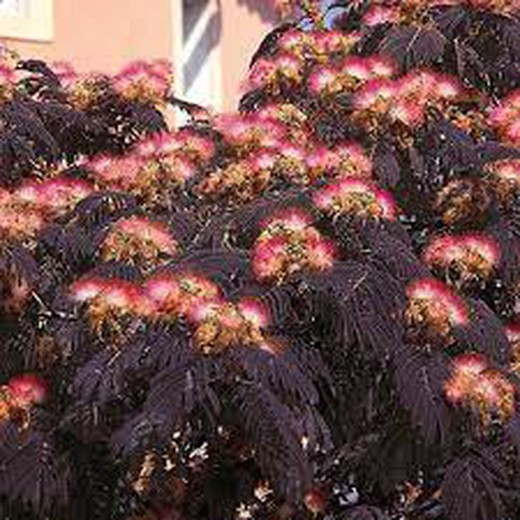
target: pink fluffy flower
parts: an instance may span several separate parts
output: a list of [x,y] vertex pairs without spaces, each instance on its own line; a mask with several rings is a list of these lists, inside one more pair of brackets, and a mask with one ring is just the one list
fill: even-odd
[[306,212],[298,208],[291,208],[286,210],[281,211],[275,215],[268,218],[262,222],[260,226],[261,228],[274,227],[283,227],[292,231],[302,231],[313,223],[312,217]]
[[86,275],[73,284],[70,289],[70,295],[75,302],[82,303],[87,302],[97,297],[100,293],[104,291],[108,283],[107,279],[99,277],[93,277],[89,275]]
[[384,190],[378,188],[370,182],[360,179],[346,177],[330,183],[319,190],[313,196],[313,202],[320,210],[341,214],[352,214],[361,217],[383,218],[389,220],[395,220],[397,213],[397,208],[394,200],[391,194]]
[[420,307],[430,308],[431,314],[436,318],[442,319],[446,318],[451,325],[463,326],[467,324],[469,320],[469,314],[468,309],[463,299],[455,293],[446,285],[440,281],[433,278],[418,279],[408,285],[406,293],[409,300]]
[[77,179],[58,177],[38,183],[32,181],[22,185],[13,192],[13,198],[19,201],[35,205],[43,211],[58,214],[66,210],[70,209],[81,200],[89,196],[93,191],[93,187],[87,182]]
[[489,368],[489,362],[485,356],[477,353],[469,353],[457,356],[452,363],[452,375],[445,385],[445,395],[449,402],[453,404],[459,404],[463,402],[471,391],[480,374]]
[[311,94],[316,95],[330,95],[341,91],[343,87],[341,73],[337,68],[330,66],[319,66],[313,70],[309,76],[307,84]]
[[268,327],[270,323],[270,316],[267,307],[258,298],[250,297],[244,297],[239,300],[237,307],[246,320],[251,322],[261,329]]
[[128,99],[159,103],[167,96],[170,90],[172,82],[172,69],[164,60],[156,62],[136,61],[129,64],[122,69],[113,79],[112,85],[117,92]]
[[373,27],[377,25],[388,23],[394,23],[398,22],[399,18],[399,13],[398,8],[394,7],[387,7],[376,5],[372,5],[369,9],[364,15],[362,19],[363,24],[369,27]]
[[48,387],[44,379],[34,374],[21,374],[10,379],[7,385],[12,394],[18,407],[25,408],[33,404],[39,404],[45,401],[48,396]]
[[473,275],[485,278],[489,276],[500,260],[500,249],[498,244],[490,237],[483,234],[470,233],[463,235],[451,235],[435,238],[428,246],[425,251],[424,256],[425,261],[430,265],[445,268],[452,266],[457,268],[465,275]]

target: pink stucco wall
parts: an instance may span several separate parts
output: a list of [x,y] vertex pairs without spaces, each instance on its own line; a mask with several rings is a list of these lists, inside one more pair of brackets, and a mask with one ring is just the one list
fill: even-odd
[[[222,78],[223,98],[224,109],[230,109],[235,107],[240,94],[242,81],[247,72],[250,59],[265,35],[272,27],[275,20],[273,9],[265,6],[270,3],[265,0],[220,0],[223,8],[221,57],[223,70]],[[232,2],[233,8],[228,7]]]
[[48,43],[28,42],[5,40],[9,46],[25,56],[37,56],[45,59],[70,60],[81,70],[97,70],[109,72],[117,69],[128,60],[139,58],[169,58],[171,54],[172,42],[171,0],[54,0],[54,40]]

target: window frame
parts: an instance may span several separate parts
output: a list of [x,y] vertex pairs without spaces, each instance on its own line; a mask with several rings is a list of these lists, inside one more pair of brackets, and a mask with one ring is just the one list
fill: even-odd
[[54,0],[23,0],[28,4],[21,10],[26,12],[18,15],[6,16],[0,16],[0,38],[15,39],[46,42],[52,41],[54,37]]

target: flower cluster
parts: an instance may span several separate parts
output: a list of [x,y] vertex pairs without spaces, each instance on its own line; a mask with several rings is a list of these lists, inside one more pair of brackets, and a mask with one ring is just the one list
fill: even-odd
[[106,95],[110,84],[110,79],[102,73],[78,73],[63,80],[68,102],[78,110],[90,110],[97,106],[102,98]]
[[476,278],[483,280],[490,277],[500,260],[500,249],[495,240],[487,235],[471,233],[463,235],[451,235],[435,238],[427,247],[424,254],[424,259],[427,264],[442,269],[454,268],[460,275],[463,281]]
[[268,314],[264,306],[257,300],[250,298],[245,298],[235,303],[230,302],[212,303],[205,303],[198,307],[195,314],[196,328],[194,337],[197,347],[206,354],[219,352],[226,349],[238,346],[254,346],[275,355],[280,347],[279,343],[275,342],[271,339],[266,337],[264,330],[269,324]]
[[446,75],[424,70],[413,70],[398,80],[385,79],[378,79],[370,81],[355,93],[354,97],[355,117],[367,130],[375,130],[385,121],[399,124],[405,128],[412,129],[421,125],[424,121],[428,107],[432,106],[441,110],[449,104],[463,98],[464,90],[457,80]]
[[222,134],[225,142],[228,146],[233,147],[235,153],[241,155],[246,154],[254,150],[269,148],[274,146],[286,137],[288,130],[285,125],[271,117],[267,118],[259,117],[255,114],[248,114],[244,115],[236,113],[224,114],[216,118],[214,125],[215,129]]
[[507,159],[488,164],[486,169],[490,174],[492,179],[492,183],[498,196],[503,200],[507,199],[518,191],[520,187],[520,159]]
[[210,197],[217,196],[229,196],[241,201],[248,201],[253,199],[264,191],[267,187],[271,178],[271,171],[274,166],[276,160],[274,156],[265,152],[253,156],[251,159],[245,159],[231,164],[223,168],[216,170],[208,175],[198,184],[197,189],[200,194]]
[[87,305],[87,313],[92,329],[100,334],[105,326],[117,334],[123,333],[122,325],[125,318],[170,321],[184,320],[193,331],[194,345],[206,354],[217,353],[225,349],[240,345],[254,346],[275,355],[282,346],[264,334],[270,322],[267,308],[255,297],[244,297],[233,303],[225,299],[220,288],[210,280],[192,272],[166,273],[153,274],[142,284],[133,283],[119,279],[108,279],[87,275],[73,284],[70,289],[70,296],[74,302]]
[[338,58],[346,56],[361,37],[360,33],[354,32],[347,33],[339,31],[330,30],[326,31],[314,31],[310,32],[296,29],[290,29],[283,34],[277,41],[277,45],[281,52],[289,53],[300,58],[305,58],[306,63],[313,62],[325,63]]
[[277,122],[290,127],[293,129],[297,127],[300,129],[304,128],[308,119],[308,115],[295,105],[290,103],[271,103],[263,106],[257,113],[258,118],[262,120]]
[[370,179],[372,175],[372,162],[360,145],[354,142],[345,142],[333,148],[328,148],[314,142],[307,129],[307,122],[299,109],[289,104],[270,104],[255,115],[228,114],[219,118],[215,124],[216,128],[223,136],[226,145],[230,147],[238,160],[224,163],[221,167],[210,173],[197,184],[197,191],[207,196],[226,195],[242,201],[248,201],[262,193],[269,186],[271,179],[282,179],[296,185],[308,185],[325,178],[356,177]]
[[505,326],[505,330],[511,349],[512,354],[510,368],[515,374],[520,375],[520,323],[510,323]]
[[475,179],[456,179],[446,184],[438,193],[434,205],[434,210],[441,215],[443,223],[448,226],[455,226],[470,222],[474,223],[482,221],[491,203],[491,198],[488,190],[485,184]]
[[17,78],[15,67],[11,60],[6,56],[0,56],[0,100],[5,101],[11,99],[14,90]]
[[125,280],[113,278],[107,278],[85,275],[73,284],[70,289],[70,296],[73,302],[87,305],[87,312],[90,323],[94,332],[101,336],[106,329],[115,336],[123,335],[128,321],[137,318],[149,317],[153,315],[154,309],[151,300],[145,294],[138,285]]
[[406,291],[407,297],[407,304],[406,317],[410,327],[429,336],[449,340],[454,327],[466,325],[470,319],[467,307],[463,299],[456,294],[445,284],[433,278],[425,278],[413,281],[408,286]]
[[119,72],[112,77],[99,73],[87,73],[79,72],[68,62],[55,62],[51,64],[51,68],[59,80],[67,95],[68,101],[76,108],[80,110],[88,110],[95,106],[105,96],[110,92],[117,94],[123,99],[128,101],[153,104],[157,106],[163,105],[172,87],[173,73],[171,63],[166,60],[152,60],[150,61],[137,61],[129,63]]
[[87,168],[93,172],[95,182],[101,188],[128,191],[148,202],[158,202],[166,196],[169,188],[183,186],[187,180],[194,176],[197,168],[201,167],[211,159],[215,152],[215,148],[211,140],[200,136],[191,131],[181,131],[171,134],[159,134],[144,141],[126,155],[117,157],[106,156],[96,157],[87,163]]
[[0,237],[7,239],[19,239],[23,241],[34,238],[35,234],[43,228],[45,224],[70,210],[80,201],[92,194],[93,188],[88,182],[77,179],[57,176],[40,182],[29,181],[10,191],[4,191],[0,193]]
[[296,56],[288,53],[286,54],[278,54],[271,58],[263,58],[256,61],[251,70],[245,86],[246,91],[258,89],[264,89],[273,95],[277,95],[285,89],[290,89],[297,88],[303,82],[303,61]]
[[120,191],[128,191],[145,200],[155,201],[161,192],[162,184],[158,165],[144,157],[138,155],[134,153],[130,153],[126,155],[117,157],[107,156],[95,157],[87,163],[86,167],[93,175],[94,182],[102,189],[106,189]]
[[423,23],[428,19],[427,14],[430,9],[437,6],[466,6],[470,8],[495,12],[503,14],[512,14],[520,10],[520,3],[516,0],[403,0],[399,1],[389,0],[376,0],[371,6],[365,14],[362,19],[363,24],[372,27],[385,23],[406,24],[410,23],[417,24]]
[[131,101],[147,102],[159,105],[164,102],[172,87],[173,71],[171,63],[166,60],[156,60],[154,61],[136,61],[129,64],[114,77],[112,83],[113,87],[122,97]]
[[22,419],[23,423],[27,423],[28,417],[28,413],[33,405],[42,403],[46,400],[48,393],[48,389],[44,380],[36,375],[27,373],[11,378],[6,385],[0,386],[0,422],[9,419]]
[[515,394],[514,387],[502,373],[490,367],[489,362],[483,355],[472,353],[459,355],[452,360],[452,375],[445,385],[445,397],[451,404],[466,406],[478,414],[484,426],[488,425],[492,419],[496,418],[502,421],[509,419],[515,410]]
[[499,105],[491,109],[489,113],[489,123],[496,131],[501,139],[516,146],[520,143],[520,90],[515,90],[501,100]]
[[139,156],[143,157],[154,158],[164,161],[168,161],[168,158],[180,155],[186,159],[192,161],[197,164],[203,164],[211,160],[215,153],[215,146],[212,140],[197,133],[190,129],[182,129],[176,132],[155,134],[148,138],[142,140],[136,145],[135,150]]
[[365,219],[369,218],[378,219],[395,220],[397,213],[397,208],[394,199],[390,193],[377,187],[372,182],[357,178],[351,178],[347,177],[330,183],[314,193],[313,198],[314,204],[321,210],[334,215],[346,215],[353,216]]
[[152,221],[144,217],[133,216],[128,218],[123,218],[112,225],[101,246],[101,256],[106,261],[114,260],[132,263],[143,266],[157,267],[162,258],[170,258],[176,254],[178,245],[164,223]]
[[255,243],[252,252],[252,266],[255,276],[260,280],[281,283],[295,273],[303,271],[322,271],[332,268],[336,255],[334,243],[325,237],[314,227],[312,218],[307,214],[297,209],[289,209],[267,220],[262,226],[262,230]]
[[319,18],[321,10],[320,0],[273,0],[273,5],[277,12],[284,17],[290,16],[291,15],[298,11],[302,11],[315,20]]
[[321,96],[331,96],[339,93],[352,92],[368,82],[386,78],[391,78],[395,73],[394,68],[387,58],[376,56],[366,57],[349,56],[337,65],[319,65],[310,72],[307,82],[307,89],[311,94]]
[[221,302],[221,291],[213,282],[193,273],[153,274],[142,285],[115,278],[103,278],[95,276],[87,275],[75,282],[70,289],[70,296],[73,302],[87,305],[89,319],[94,330],[100,333],[104,325],[108,324],[111,328],[116,330],[120,328],[121,320],[127,318],[136,318],[158,320],[175,320],[181,318],[192,318],[196,310],[202,303]]

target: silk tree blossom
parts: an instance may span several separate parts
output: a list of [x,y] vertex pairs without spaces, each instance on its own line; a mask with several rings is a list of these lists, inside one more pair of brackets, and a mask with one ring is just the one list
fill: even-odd
[[0,241],[4,242],[19,241],[22,243],[33,243],[37,233],[43,229],[47,222],[47,217],[40,208],[33,204],[28,204],[12,196],[11,194],[7,195],[4,194],[0,203]]
[[87,197],[95,191],[94,186],[85,181],[62,176],[55,176],[42,181],[26,181],[11,191],[0,190],[0,238],[7,241],[19,240],[29,245],[34,245],[34,239],[39,231],[48,223],[74,208],[76,204]]
[[347,142],[336,147],[331,151],[337,158],[336,174],[335,176],[340,178],[345,177],[353,177],[361,179],[369,179],[372,177],[373,167],[372,161],[366,154],[362,146],[354,142]]
[[310,51],[312,44],[312,34],[308,32],[294,28],[286,31],[281,35],[277,42],[277,45],[281,52],[287,53],[301,57],[307,56]]
[[444,107],[464,97],[465,91],[457,80],[448,76],[420,69],[412,71],[400,79],[393,80],[386,78],[372,80],[365,84],[354,96],[354,105],[357,112],[356,116],[358,121],[373,130],[382,125],[388,120],[395,123],[399,123],[410,129],[415,128],[423,123],[428,106],[432,106],[438,109]]
[[307,83],[307,89],[312,95],[331,96],[345,90],[349,85],[345,83],[346,78],[341,73],[340,69],[336,66],[324,65],[320,65],[313,69],[308,78]]
[[457,406],[465,406],[477,414],[480,418],[484,427],[488,426],[493,418],[497,418],[503,422],[507,421],[513,413],[515,408],[515,390],[513,385],[501,372],[490,367],[489,361],[482,355],[473,353],[459,355],[453,359],[451,377],[445,384],[444,390],[447,401],[451,404]]
[[271,0],[273,6],[282,17],[288,17],[302,11],[315,20],[319,20],[321,11],[321,0]]
[[496,131],[501,139],[514,145],[520,144],[520,88],[511,92],[504,98],[500,102],[497,106],[493,107],[489,110],[488,119],[489,123]]
[[500,262],[500,248],[496,241],[484,234],[469,233],[464,235],[449,235],[436,238],[430,242],[424,253],[424,259],[429,265],[443,269],[454,268],[461,274],[463,280],[474,278],[485,279],[489,278]]
[[520,159],[508,159],[492,163],[486,166],[486,170],[491,174],[493,183],[499,195],[506,197],[515,193],[520,189]]
[[312,57],[313,55],[318,62],[327,62],[333,57],[347,55],[356,43],[360,40],[361,36],[360,32],[352,32],[348,33],[333,30],[317,31],[310,33],[307,39]]
[[270,58],[262,58],[257,60],[250,71],[248,79],[245,86],[246,91],[251,90],[262,89],[277,94],[284,88],[296,88],[303,82],[303,64],[301,59],[296,55],[288,53],[282,53]]
[[311,183],[312,182],[318,179],[326,177],[327,175],[333,176],[338,168],[339,164],[339,157],[334,151],[322,146],[316,146],[307,153],[306,161],[308,170],[307,176]]
[[79,75],[77,71],[71,62],[62,60],[60,61],[54,61],[49,64],[50,68],[55,75],[56,75],[62,86],[66,88],[72,85]]
[[184,129],[179,131],[170,133],[159,133],[141,141],[136,145],[135,150],[138,155],[145,158],[155,158],[157,159],[174,155],[199,163],[205,163],[212,159],[215,153],[215,145],[211,139],[202,136],[189,129]]
[[353,178],[348,177],[331,182],[313,194],[313,202],[319,209],[328,213],[336,215],[349,215],[364,218],[395,220],[397,213],[397,207],[391,194],[388,192],[379,188],[371,182],[363,179]]
[[284,139],[275,150],[276,156],[276,166],[284,176],[296,182],[305,182],[308,169],[308,153],[305,147]]
[[143,266],[158,266],[163,259],[170,258],[177,253],[178,245],[168,228],[164,223],[152,221],[144,217],[133,216],[118,221],[112,225],[101,246],[101,256],[106,261],[114,260],[133,263]]
[[514,14],[520,10],[520,2],[517,0],[408,0],[402,0],[398,2],[390,2],[387,0],[376,0],[362,18],[364,24],[370,26],[375,26],[387,23],[399,24],[416,23],[414,24],[424,23],[425,16],[431,8],[438,6],[446,7],[451,6],[456,6],[467,7],[473,9],[489,11],[499,14]]
[[308,118],[305,112],[296,106],[290,103],[273,103],[263,106],[258,112],[258,118],[277,123],[281,123],[285,125],[290,125],[293,130],[294,126],[303,127],[306,123]]
[[13,377],[5,384],[0,387],[0,424],[7,420],[14,420],[24,428],[28,428],[31,417],[30,412],[35,405],[43,404],[49,397],[49,389],[45,379],[36,374],[30,373],[23,373]]
[[222,293],[218,285],[208,279],[193,272],[182,272],[178,273],[166,273],[153,275],[144,284],[143,291],[147,298],[153,302],[154,317],[163,320],[176,320],[180,318],[185,318],[192,322],[197,320],[198,313],[202,304],[220,304],[223,300]]
[[449,339],[454,327],[461,327],[467,325],[469,321],[469,311],[463,299],[454,292],[445,284],[433,278],[424,278],[413,281],[409,284],[406,291],[407,299],[407,308],[406,313],[407,321],[410,327],[440,338]]
[[157,168],[147,168],[148,162],[146,159],[135,154],[130,154],[126,156],[116,157],[98,157],[89,162],[87,166],[94,174],[94,180],[100,187],[105,188],[128,191],[143,196],[154,193],[157,189],[158,181],[158,173]]
[[520,375],[520,323],[516,322],[512,322],[505,325],[505,330],[511,349],[511,359],[510,368],[517,376]]
[[253,248],[251,261],[254,274],[260,280],[281,283],[299,271],[310,272],[317,272],[327,270],[332,268],[336,255],[336,248],[332,241],[322,236],[320,232],[311,224],[310,216],[298,209],[290,209],[274,217],[266,222]]
[[73,107],[79,110],[88,110],[97,105],[100,99],[107,93],[110,83],[110,78],[102,73],[93,72],[87,73],[77,73],[68,75],[64,75],[61,79],[69,102]]
[[336,58],[347,55],[353,47],[361,38],[361,33],[355,31],[347,33],[340,31],[329,30],[325,31],[314,31],[310,32],[297,29],[290,29],[280,36],[277,42],[278,49],[283,53],[289,53],[300,58],[305,58],[306,61],[324,63]]
[[394,81],[387,79],[376,79],[368,82],[359,89],[355,94],[353,100],[355,110],[362,114],[372,114],[379,117],[383,116],[388,112],[398,96],[398,84]]
[[227,197],[241,201],[248,201],[253,199],[264,191],[267,187],[272,176],[272,172],[278,159],[270,153],[261,151],[257,154],[253,154],[250,158],[235,162],[225,167],[219,169],[207,175],[197,186],[197,192],[203,195],[211,198],[220,197]]
[[17,404],[22,407],[26,407],[35,404],[40,404],[44,402],[48,396],[48,388],[43,378],[35,374],[26,373],[14,377],[10,379],[7,385],[11,391]]
[[363,16],[362,19],[363,24],[369,27],[374,27],[378,25],[390,23],[397,23],[399,20],[399,10],[397,6],[371,5],[370,7]]
[[139,284],[116,278],[104,278],[87,274],[69,286],[69,296],[72,302],[85,306],[87,318],[92,329],[97,335],[102,336],[107,332],[115,347],[119,344],[119,340],[123,338],[129,321],[153,318],[156,312],[156,306],[154,302]]
[[216,118],[214,125],[215,129],[222,134],[227,144],[234,147],[237,152],[249,152],[255,149],[275,147],[281,140],[287,137],[288,130],[283,124],[278,121],[263,118],[255,115],[232,114],[224,114]]
[[318,65],[311,72],[308,78],[307,87],[310,93],[314,95],[326,96],[330,96],[341,93],[353,92],[368,82],[381,78],[391,78],[395,73],[394,67],[388,58],[377,56],[367,57],[349,56],[342,61],[342,63],[333,65]]
[[122,69],[113,79],[112,84],[115,91],[125,98],[133,101],[148,102],[159,104],[163,103],[168,95],[172,87],[173,71],[171,64],[164,60],[157,61],[136,61],[129,64]]
[[6,101],[11,99],[14,93],[17,79],[16,71],[13,65],[8,60],[4,59],[0,59],[0,100]]
[[94,191],[94,187],[86,181],[64,177],[56,177],[39,182],[27,182],[16,189],[13,193],[13,198],[25,203],[34,205],[44,213],[48,214],[53,217],[60,215],[71,209],[79,202],[87,197]]
[[175,188],[181,186],[195,174],[196,168],[189,160],[177,155],[147,156],[134,150],[125,156],[114,157],[104,156],[95,158],[88,162],[86,166],[94,174],[93,179],[98,186],[103,189],[121,190],[130,192],[146,201],[155,202],[164,197],[166,188]]
[[225,349],[242,346],[253,347],[268,350],[270,342],[263,329],[270,323],[267,311],[258,301],[248,299],[237,304],[232,302],[212,303],[202,303],[196,311],[195,330],[194,340],[197,347],[207,354],[213,354],[221,352]]

